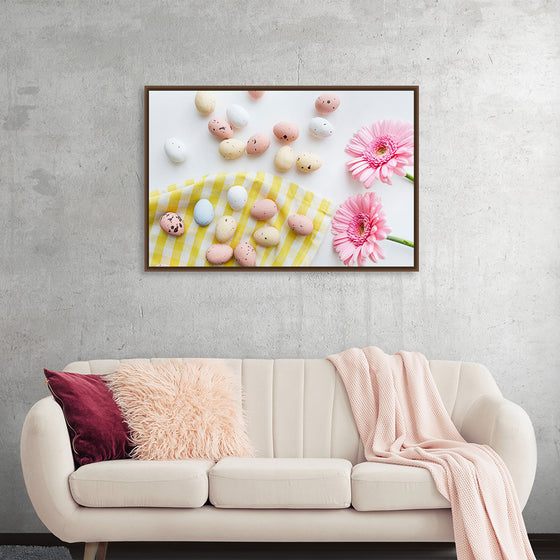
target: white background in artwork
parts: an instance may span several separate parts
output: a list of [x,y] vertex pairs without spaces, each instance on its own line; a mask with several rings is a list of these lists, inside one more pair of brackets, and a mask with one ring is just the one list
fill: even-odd
[[[343,151],[354,133],[362,127],[383,119],[404,120],[412,123],[414,118],[413,91],[336,91],[342,101],[340,107],[331,115],[318,115],[314,106],[315,100],[323,91],[267,91],[260,100],[253,100],[246,91],[219,90],[214,92],[216,99],[216,108],[213,114],[203,117],[194,106],[195,91],[150,91],[149,107],[149,190],[156,190],[207,174],[222,172],[264,171],[276,174],[333,201],[337,206],[351,196],[367,192],[362,183],[352,178],[344,163],[351,157]],[[236,160],[225,160],[218,152],[219,140],[208,132],[207,122],[216,116],[226,118],[226,108],[232,104],[240,104],[250,113],[250,122],[244,129],[236,129],[234,136],[246,142],[253,133],[266,132],[271,137],[271,145],[265,153],[259,156],[244,155]],[[391,186],[376,181],[372,188],[380,197],[393,235],[414,241],[414,188],[410,180],[393,175]],[[299,138],[291,144],[295,154],[310,151],[319,155],[323,163],[321,168],[313,173],[303,174],[294,168],[284,173],[277,172],[273,164],[274,155],[283,144],[277,140],[272,131],[274,124],[280,121],[290,121],[298,125],[300,131]],[[412,266],[414,262],[411,248],[386,240],[381,243],[386,257],[375,266]],[[332,246],[332,235],[330,229],[313,262],[313,266],[338,266],[342,264]],[[188,154],[185,163],[173,164],[163,150],[165,139],[175,137],[185,142]],[[316,139],[308,130],[309,121],[316,116],[324,116],[335,128],[334,136],[324,139]],[[407,172],[414,174],[411,167]]]

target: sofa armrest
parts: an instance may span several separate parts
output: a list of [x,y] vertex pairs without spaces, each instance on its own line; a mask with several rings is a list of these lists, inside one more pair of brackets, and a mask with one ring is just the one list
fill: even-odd
[[520,406],[500,396],[484,395],[475,401],[469,410],[461,427],[461,434],[467,441],[480,444],[487,444],[497,452],[506,464],[515,485],[522,509],[526,504],[534,482],[537,462],[537,452],[535,434],[530,418]]
[[70,439],[62,410],[52,397],[46,397],[35,404],[28,413],[23,426],[20,447],[21,462],[26,488],[36,513],[48,529],[61,540],[66,540],[68,523],[79,507],[72,497],[70,491],[68,477],[75,469]]

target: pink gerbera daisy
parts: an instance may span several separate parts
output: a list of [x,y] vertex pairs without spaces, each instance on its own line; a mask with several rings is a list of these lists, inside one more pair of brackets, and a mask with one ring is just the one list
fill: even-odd
[[414,131],[411,123],[402,121],[383,120],[377,122],[370,126],[364,127],[354,134],[345,151],[354,157],[346,163],[354,178],[360,180],[368,189],[378,179],[387,184],[391,185],[390,177],[394,173],[400,176],[405,176],[404,166],[412,165],[414,148]]
[[346,200],[337,210],[332,221],[332,230],[334,237],[333,246],[346,266],[350,265],[357,261],[358,266],[363,266],[368,258],[374,263],[384,258],[384,253],[376,242],[386,238],[391,230],[386,224],[386,217],[379,198],[374,192],[368,192],[363,195],[359,194]]

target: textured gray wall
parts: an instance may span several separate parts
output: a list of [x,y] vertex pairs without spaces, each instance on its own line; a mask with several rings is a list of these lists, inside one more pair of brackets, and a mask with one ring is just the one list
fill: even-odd
[[[33,402],[46,394],[41,367],[59,368],[76,359],[153,356],[320,357],[353,346],[378,345],[387,351],[418,350],[433,358],[480,361],[492,370],[505,394],[525,407],[536,425],[540,462],[536,486],[525,513],[530,532],[560,532],[559,316],[560,111],[559,14],[557,1],[335,1],[137,2],[6,1],[0,7],[3,47],[0,51],[0,182],[2,197],[0,208],[1,399],[0,532],[44,531],[26,496],[19,465],[18,440],[24,416]],[[354,272],[144,273],[143,263],[143,84],[420,84],[420,273],[366,273]]]

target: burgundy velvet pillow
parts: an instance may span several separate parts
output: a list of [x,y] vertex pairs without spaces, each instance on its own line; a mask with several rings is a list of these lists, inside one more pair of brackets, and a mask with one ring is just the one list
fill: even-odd
[[91,374],[87,375],[68,372],[55,372],[44,369],[48,388],[55,399],[62,408],[69,431],[76,466],[107,460],[128,458],[131,448],[128,435],[128,427],[102,376]]

